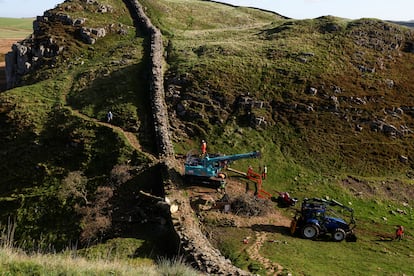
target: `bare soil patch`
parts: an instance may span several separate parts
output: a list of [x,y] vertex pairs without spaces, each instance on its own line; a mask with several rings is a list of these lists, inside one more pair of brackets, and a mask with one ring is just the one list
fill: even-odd
[[[252,192],[246,192],[245,184],[235,180],[227,180],[226,193],[230,200],[230,204],[231,208],[226,212],[222,208],[210,208],[214,205],[213,201],[221,199],[224,194],[219,192],[215,189],[196,186],[187,187],[186,192],[189,195],[192,206],[196,212],[208,239],[216,248],[222,241],[222,237],[230,235],[235,239],[239,239],[239,242],[243,244],[249,258],[260,263],[267,272],[267,275],[278,275],[283,271],[283,267],[277,262],[273,262],[260,254],[260,250],[264,243],[270,241],[268,235],[275,233],[289,234],[289,230],[291,219],[277,210],[276,203],[265,199],[256,200]],[[234,202],[237,202],[238,207],[245,204],[247,206],[241,206],[242,209],[257,208],[257,204],[262,204],[261,213],[257,212],[258,215],[247,215],[239,210],[235,210]],[[238,234],[230,230],[230,228],[235,230]],[[204,208],[200,208],[200,203]],[[245,238],[240,238],[241,234]]]
[[[201,213],[200,215],[209,220],[221,220],[226,221],[236,227],[249,227],[261,225],[272,225],[289,227],[291,219],[285,216],[275,208],[266,208],[269,207],[275,207],[277,204],[268,200],[263,200],[264,215],[250,216],[239,215],[234,213],[231,209],[227,212],[223,212],[223,206],[216,208],[212,206],[223,198],[224,194],[225,193],[213,188],[197,186],[188,186],[185,190],[189,197],[195,211]],[[248,199],[248,197],[254,198],[253,190],[246,192],[245,184],[238,182],[240,181],[227,179],[226,193],[232,202],[235,200],[241,200],[244,198]],[[255,204],[249,201],[251,200],[246,200],[246,204]]]
[[16,39],[0,39],[0,54],[2,55],[2,59],[1,57],[0,61],[4,61],[4,54],[5,54],[10,51],[13,44],[14,43],[20,40]]

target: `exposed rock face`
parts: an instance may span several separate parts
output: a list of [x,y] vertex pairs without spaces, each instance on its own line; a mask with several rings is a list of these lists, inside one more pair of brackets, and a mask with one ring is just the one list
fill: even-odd
[[[71,30],[74,34],[78,33],[83,42],[87,44],[94,44],[96,40],[106,35],[109,28],[104,27],[96,28],[90,28],[82,26],[87,22],[87,18],[78,18],[74,19],[61,11],[50,10],[45,12],[43,16],[38,16],[33,23],[33,34],[25,40],[15,43],[10,52],[6,54],[6,89],[10,89],[16,86],[20,83],[23,76],[36,69],[47,64],[53,66],[56,58],[64,51],[67,46],[64,40],[59,41],[48,32],[50,24],[62,24],[65,29]],[[89,5],[97,5],[96,10],[102,13],[112,12],[113,8],[110,6],[101,5],[96,1],[84,1]],[[71,5],[65,8],[71,10]]]
[[93,44],[95,43],[97,38],[100,38],[105,36],[106,35],[106,31],[105,28],[89,28],[83,27],[80,29],[80,33],[83,41],[88,44]]
[[45,37],[39,22],[49,22],[43,17],[38,17],[37,21],[34,22],[34,32],[31,36],[24,40],[13,44],[11,51],[6,54],[6,88],[10,89],[18,85],[22,77],[28,73],[44,64],[44,60],[48,59],[53,62],[53,58],[60,54],[63,51],[64,47],[58,45],[52,37]]

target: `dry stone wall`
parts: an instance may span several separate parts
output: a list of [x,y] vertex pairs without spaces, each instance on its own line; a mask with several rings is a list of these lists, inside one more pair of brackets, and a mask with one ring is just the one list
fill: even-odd
[[174,157],[174,152],[169,130],[168,116],[164,93],[163,70],[163,46],[162,35],[159,29],[153,26],[149,18],[145,14],[140,4],[136,1],[130,1],[125,1],[129,8],[136,23],[147,32],[150,38],[151,77],[150,89],[151,91],[151,98],[153,113],[153,117],[157,139],[158,151],[161,157]]
[[227,259],[222,256],[219,250],[213,247],[201,230],[199,224],[187,198],[177,188],[181,184],[180,166],[175,159],[171,136],[169,129],[168,114],[165,100],[163,66],[163,49],[162,34],[150,21],[139,2],[135,0],[124,0],[138,26],[144,29],[149,34],[151,42],[151,82],[150,86],[154,121],[159,153],[162,164],[163,181],[167,202],[174,202],[174,205],[179,206],[177,211],[172,212],[171,216],[175,231],[179,237],[182,249],[187,259],[193,263],[197,268],[210,274],[221,275],[249,275],[251,274],[236,267]]

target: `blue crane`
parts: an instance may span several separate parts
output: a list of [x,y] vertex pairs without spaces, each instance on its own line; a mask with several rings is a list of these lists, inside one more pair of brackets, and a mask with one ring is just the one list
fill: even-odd
[[251,152],[231,155],[213,156],[206,155],[205,157],[200,157],[192,155],[187,157],[185,164],[185,176],[193,181],[200,180],[203,182],[208,182],[211,184],[216,184],[223,185],[225,176],[222,172],[222,169],[226,167],[230,163],[236,160],[250,158],[256,158],[260,157],[260,152],[258,151]]

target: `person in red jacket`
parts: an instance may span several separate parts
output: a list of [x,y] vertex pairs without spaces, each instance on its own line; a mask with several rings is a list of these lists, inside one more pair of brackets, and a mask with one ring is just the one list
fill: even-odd
[[404,227],[401,225],[400,224],[396,230],[396,235],[395,239],[399,241],[403,238],[404,234]]
[[201,145],[201,152],[202,156],[206,155],[207,149],[207,145],[205,140],[202,140]]

